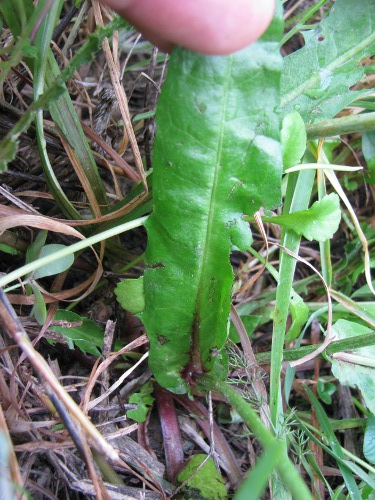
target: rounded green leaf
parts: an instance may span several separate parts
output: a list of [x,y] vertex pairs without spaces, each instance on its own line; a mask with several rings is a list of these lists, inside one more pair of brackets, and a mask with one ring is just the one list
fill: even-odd
[[145,305],[143,277],[139,277],[138,279],[126,279],[122,281],[117,285],[115,289],[115,293],[116,297],[122,308],[130,312],[135,315],[141,313],[144,309]]
[[[33,274],[33,279],[39,279],[44,277],[51,276],[58,274],[65,271],[71,267],[74,261],[74,255],[70,254],[62,258],[58,259],[51,263],[36,270]],[[50,244],[44,246],[41,250],[39,257],[45,257],[65,248],[65,245],[57,244]]]

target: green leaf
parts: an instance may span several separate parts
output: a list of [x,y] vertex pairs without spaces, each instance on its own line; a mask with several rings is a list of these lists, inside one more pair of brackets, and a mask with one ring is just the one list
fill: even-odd
[[143,312],[145,305],[144,290],[143,277],[139,277],[138,279],[126,279],[118,283],[115,289],[115,293],[116,297],[122,308],[130,312],[135,315]]
[[[361,348],[354,349],[347,353],[337,353],[329,357],[332,364],[332,373],[339,380],[342,385],[347,385],[354,388],[358,388],[361,392],[367,406],[371,413],[375,414],[375,401],[374,397],[375,385],[375,346],[369,346]],[[333,327],[333,331],[337,339],[345,339],[352,338],[374,331],[359,324],[341,319],[337,321]]]
[[128,409],[127,416],[137,422],[145,422],[147,417],[148,412],[150,408],[154,401],[154,397],[152,395],[153,389],[153,385],[150,381],[143,385],[139,393],[133,393],[129,399],[129,403],[137,405],[137,409],[129,410]]
[[335,384],[328,382],[324,381],[323,379],[319,379],[317,385],[317,393],[320,399],[327,405],[332,403],[332,398],[331,396],[335,393],[337,389]]
[[70,323],[82,322],[81,326],[68,327],[62,326],[52,326],[51,329],[61,333],[67,341],[72,350],[75,344],[80,350],[86,354],[91,354],[95,356],[101,356],[101,352],[99,350],[103,345],[104,331],[95,322],[86,318],[80,316],[74,312],[62,310],[57,310],[54,319],[56,321],[60,320]]
[[35,239],[32,244],[30,244],[27,250],[26,255],[26,264],[34,261],[38,259],[40,256],[41,251],[46,241],[48,233],[49,232],[45,230],[41,230],[37,235]]
[[21,252],[11,246],[4,243],[0,243],[0,251],[12,255],[19,255]]
[[17,123],[0,142],[0,172],[4,171],[7,167],[8,163],[15,159],[18,148],[18,139],[21,133],[25,131],[29,126],[34,118],[38,110],[46,108],[53,100],[58,98],[63,93],[64,89],[57,83],[52,87],[36,101],[32,104]]
[[199,467],[207,457],[205,454],[198,454],[191,458],[178,476],[177,480],[181,483],[187,480],[187,483],[182,490],[184,494],[183,498],[187,500],[200,499],[219,500],[223,500],[227,498],[227,493],[222,476],[217,472],[214,462],[212,458],[209,458],[203,466],[198,470]]
[[39,325],[43,325],[45,323],[47,316],[47,312],[46,305],[41,292],[39,288],[35,282],[32,282],[30,285],[32,289],[35,300],[33,307],[30,314],[31,316],[35,317],[35,318]]
[[366,428],[364,435],[363,452],[365,457],[370,463],[375,464],[375,417],[373,414],[369,414],[367,419],[367,423]]
[[362,134],[362,149],[363,155],[366,161],[367,165],[366,179],[368,183],[375,184],[375,131],[367,132]]
[[[65,271],[71,267],[74,261],[74,254],[69,254],[64,257],[59,259],[58,259],[51,263],[36,270],[33,274],[33,279],[39,279],[45,277],[50,276],[61,273]],[[57,244],[48,244],[42,248],[38,257],[42,258],[48,255],[52,255],[56,252],[65,248],[65,245]]]
[[285,215],[269,217],[263,217],[264,221],[279,224],[293,231],[309,240],[324,241],[331,238],[338,228],[341,218],[340,201],[339,197],[335,192],[325,196],[320,200],[315,202],[309,209],[291,213]]
[[285,342],[288,343],[298,337],[301,332],[302,328],[306,322],[309,316],[309,307],[304,302],[302,298],[293,290],[291,294],[290,301],[290,310],[292,318],[292,323],[287,333],[285,338]]
[[249,475],[245,478],[236,492],[234,500],[248,500],[252,498],[257,499],[261,497],[265,490],[270,477],[273,471],[281,460],[285,460],[285,450],[281,441],[276,441],[270,445],[257,460]]
[[286,115],[283,120],[281,132],[281,140],[283,160],[283,166],[284,170],[288,168],[299,164],[306,150],[306,142],[307,138],[305,125],[299,113],[295,111]]
[[304,33],[305,41],[304,47],[288,56],[284,60],[284,67],[282,79],[282,106],[285,114],[294,111],[298,111],[306,123],[328,118],[332,118],[341,110],[359,96],[364,94],[370,90],[351,91],[350,88],[364,76],[364,69],[359,63],[364,56],[374,54],[375,44],[375,12],[373,0],[337,0],[327,16],[321,21],[315,30]]
[[346,459],[342,448],[336,436],[329,420],[323,408],[316,397],[306,385],[305,390],[307,393],[311,403],[314,409],[322,431],[328,439],[329,445],[332,451],[337,457],[339,460],[337,463],[342,475],[351,498],[357,500],[361,500],[360,494],[355,480],[347,464],[343,465],[342,462]]
[[157,135],[154,148],[154,210],[147,222],[148,241],[145,277],[145,309],[141,316],[150,340],[150,366],[159,384],[177,393],[189,391],[185,379],[188,374],[202,371],[213,372],[222,379],[226,377],[226,356],[222,350],[227,338],[231,291],[233,274],[229,259],[231,244],[244,251],[251,243],[251,232],[242,217],[244,213],[252,214],[263,205],[267,208],[280,204],[281,150],[279,140],[280,121],[278,112],[281,63],[278,44],[282,28],[280,19],[276,18],[262,40],[239,52],[226,56],[203,56],[177,47],[173,52],[157,112]]

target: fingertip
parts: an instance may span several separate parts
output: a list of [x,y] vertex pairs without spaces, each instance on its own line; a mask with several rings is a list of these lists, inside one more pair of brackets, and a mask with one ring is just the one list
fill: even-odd
[[164,50],[169,51],[174,44],[180,45],[190,50],[206,54],[227,54],[242,49],[259,38],[266,29],[271,21],[275,7],[275,0],[233,0],[229,3],[225,0],[186,0],[182,2],[174,0],[103,0],[132,23],[144,36]]

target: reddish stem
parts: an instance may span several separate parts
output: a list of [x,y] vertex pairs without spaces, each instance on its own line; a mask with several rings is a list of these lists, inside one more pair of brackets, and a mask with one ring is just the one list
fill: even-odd
[[184,463],[184,458],[182,445],[182,441],[179,424],[177,418],[174,402],[172,394],[156,384],[155,390],[155,394],[162,430],[165,455],[168,480],[174,482]]

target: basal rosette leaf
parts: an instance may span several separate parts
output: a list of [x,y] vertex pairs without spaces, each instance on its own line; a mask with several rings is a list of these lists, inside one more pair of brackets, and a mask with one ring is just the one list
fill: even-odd
[[342,109],[352,102],[355,98],[369,91],[367,90],[352,91],[349,89],[364,77],[364,70],[359,63],[365,56],[375,54],[375,0],[337,0],[327,16],[321,21],[316,29],[304,33],[305,39],[305,46],[285,58],[282,79],[282,106],[285,114],[294,111],[298,111],[306,122],[312,122],[323,119],[332,118]]
[[226,376],[225,356],[221,351],[227,338],[230,297],[233,275],[229,259],[231,244],[245,250],[250,245],[251,235],[248,225],[242,218],[243,214],[252,214],[263,205],[267,208],[280,204],[280,181],[282,169],[282,158],[279,140],[279,88],[281,65],[278,43],[281,36],[281,22],[278,17],[262,39],[248,48],[229,56],[202,56],[177,47],[172,54],[167,79],[164,85],[157,112],[157,135],[154,148],[154,210],[146,225],[149,239],[146,255],[147,268],[144,275],[145,297],[145,310],[140,316],[146,327],[150,342],[150,366],[161,385],[177,393],[186,392],[189,375],[201,371],[215,373],[220,377]]

